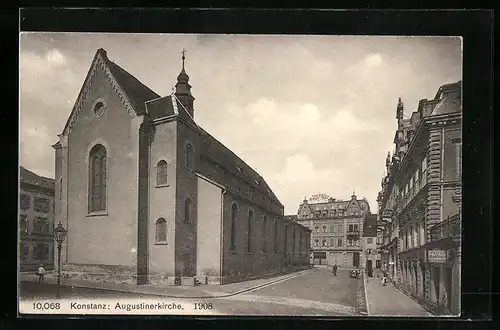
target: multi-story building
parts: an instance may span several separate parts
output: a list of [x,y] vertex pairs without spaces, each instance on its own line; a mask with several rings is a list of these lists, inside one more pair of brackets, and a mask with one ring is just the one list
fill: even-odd
[[367,214],[363,226],[363,233],[362,240],[361,244],[363,253],[365,260],[363,267],[367,269],[369,268],[374,269],[381,269],[381,258],[378,247],[377,234],[377,214]]
[[53,237],[54,221],[54,196],[55,184],[53,179],[40,176],[20,166],[19,225],[19,263],[20,271],[30,271],[34,270],[42,263],[47,270],[53,269],[54,265],[54,241]]
[[461,237],[460,233],[461,219],[460,205],[461,201],[461,131],[462,117],[461,94],[461,82],[441,86],[433,100],[421,100],[416,111],[407,119],[403,119],[404,105],[399,99],[397,109],[398,127],[395,138],[396,151],[392,156],[388,155],[386,162],[387,174],[382,181],[382,189],[378,196],[380,224],[383,228],[382,259],[390,277],[402,291],[430,307],[444,313],[460,314],[460,273]]
[[365,216],[371,213],[368,201],[365,199],[357,199],[354,192],[350,200],[338,200],[323,194],[314,195],[308,200],[306,199],[300,204],[297,216],[297,222],[311,229],[311,241],[310,241],[312,253],[311,259],[314,264],[325,265],[331,266],[336,264],[340,267],[361,267],[365,264],[361,243],[363,235],[363,227]]

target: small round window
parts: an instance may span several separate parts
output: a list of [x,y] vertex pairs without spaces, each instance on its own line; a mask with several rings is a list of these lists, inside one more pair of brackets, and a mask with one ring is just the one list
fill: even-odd
[[93,110],[95,116],[100,117],[103,115],[105,108],[105,106],[103,102],[100,101],[96,103]]

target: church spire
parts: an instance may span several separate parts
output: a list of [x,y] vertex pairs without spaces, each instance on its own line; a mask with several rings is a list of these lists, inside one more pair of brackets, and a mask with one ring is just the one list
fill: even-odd
[[194,98],[191,93],[191,86],[189,83],[189,77],[185,70],[185,61],[186,57],[185,56],[186,51],[184,48],[181,52],[182,56],[182,68],[177,78],[177,82],[175,86],[175,95],[186,109],[191,117],[194,118]]

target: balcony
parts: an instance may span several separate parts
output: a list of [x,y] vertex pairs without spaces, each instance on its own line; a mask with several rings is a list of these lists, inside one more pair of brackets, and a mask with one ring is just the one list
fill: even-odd
[[348,230],[346,233],[347,236],[358,236],[360,235],[360,231],[358,230],[351,230],[353,231]]
[[460,239],[461,235],[461,221],[459,214],[449,217],[445,220],[433,226],[430,230],[431,237],[431,241],[433,241],[445,238]]

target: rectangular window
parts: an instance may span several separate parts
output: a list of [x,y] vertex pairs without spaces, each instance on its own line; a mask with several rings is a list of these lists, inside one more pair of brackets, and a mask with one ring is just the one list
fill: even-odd
[[320,226],[315,226],[315,229],[318,234],[320,232],[319,227]]
[[348,226],[348,230],[349,232],[353,232],[354,231],[353,226],[354,225],[350,224]]
[[343,234],[343,226],[344,225],[340,224],[338,226],[338,232],[339,234]]
[[34,222],[33,228],[33,232],[38,233],[49,233],[49,223],[47,218],[37,217]]
[[327,240],[326,239],[322,239],[322,246],[325,247],[327,246]]
[[343,245],[343,243],[342,240],[343,242],[342,238],[337,238],[337,247],[342,247]]
[[330,231],[334,233],[336,233],[336,230],[335,225],[331,225],[330,227]]
[[314,239],[314,245],[315,247],[319,247],[319,239]]
[[358,224],[354,224],[354,231],[356,232],[360,231],[359,230]]
[[413,187],[413,177],[414,176],[410,177],[409,186],[410,191]]
[[427,174],[426,170],[427,168],[427,157],[426,157],[422,160],[421,169],[422,174],[421,177],[422,177],[421,181],[421,185],[424,186],[427,182]]
[[34,205],[33,209],[38,212],[48,213],[49,212],[49,208],[50,200],[46,198],[36,197],[34,199]]
[[335,238],[330,238],[329,241],[329,246],[334,247],[335,245]]
[[322,227],[323,232],[326,233],[327,231],[327,227],[328,226],[324,225]]
[[27,216],[25,215],[19,215],[19,227],[21,232],[28,232],[29,229],[28,226]]
[[370,244],[374,243],[373,242],[373,238],[372,237],[368,237],[367,239],[367,243]]
[[30,207],[30,196],[25,194],[20,194],[20,208],[24,210],[29,209]]
[[29,258],[29,245],[27,244],[21,244],[20,255],[21,260],[28,260]]

